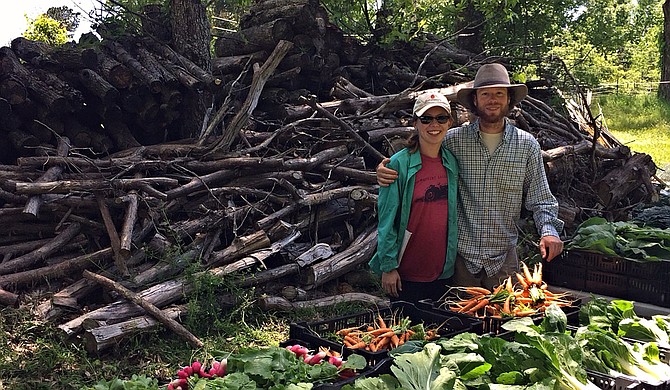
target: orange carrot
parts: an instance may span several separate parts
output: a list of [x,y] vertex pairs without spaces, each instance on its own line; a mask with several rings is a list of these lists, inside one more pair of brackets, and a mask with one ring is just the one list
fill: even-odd
[[458,311],[462,313],[467,312],[470,310],[470,309],[478,304],[478,299],[472,299],[468,301],[467,300],[463,307]]
[[389,332],[393,332],[393,329],[389,328],[378,328],[368,332],[368,334],[372,335],[373,336],[379,336]]
[[516,275],[517,280],[518,280],[521,285],[523,289],[527,289],[529,286],[528,282],[526,280],[521,274],[517,272]]
[[392,329],[388,331],[377,336],[381,337],[379,338],[386,337],[391,337],[396,334],[395,333]]
[[511,314],[510,308],[510,304],[512,296],[510,293],[506,299],[503,305],[503,307],[502,312],[506,314]]
[[477,304],[471,308],[465,313],[467,313],[472,314],[470,313],[475,313],[480,309],[488,305],[489,301],[487,298],[482,298]]
[[386,348],[387,345],[391,342],[391,338],[389,337],[382,337],[384,338],[379,338],[377,342],[377,348],[380,349]]
[[387,326],[384,320],[380,314],[378,312],[377,319],[378,327],[381,328],[387,328]]
[[534,280],[528,267],[525,263],[522,263],[522,268],[525,279],[530,283],[528,284],[532,284]]
[[391,344],[392,348],[396,348],[399,344],[399,337],[395,334],[394,333],[391,337]]
[[472,286],[470,287],[466,287],[465,292],[471,295],[472,296],[486,295],[490,295],[491,291],[485,288],[476,286]]

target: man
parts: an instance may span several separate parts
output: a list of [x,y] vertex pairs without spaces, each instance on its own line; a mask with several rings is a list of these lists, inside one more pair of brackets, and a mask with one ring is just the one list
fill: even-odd
[[[558,236],[564,223],[557,218],[558,203],[550,191],[544,170],[540,145],[532,135],[512,125],[507,117],[512,107],[523,99],[529,92],[524,84],[511,84],[507,71],[501,64],[485,64],[478,70],[472,87],[459,90],[457,94],[458,101],[477,115],[475,122],[449,130],[443,142],[459,161],[460,169],[458,192],[458,251],[452,285],[471,286],[479,285],[490,289],[500,284],[501,280],[517,271],[519,263],[516,251],[518,236],[516,224],[520,217],[522,206],[532,212],[540,238],[539,249],[542,257],[549,262],[563,250],[563,243]],[[389,160],[385,159],[377,168],[378,182],[382,187],[396,180],[397,172],[384,167]]]

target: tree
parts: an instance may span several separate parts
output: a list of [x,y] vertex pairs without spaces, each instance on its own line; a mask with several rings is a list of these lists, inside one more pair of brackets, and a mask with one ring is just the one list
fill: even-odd
[[[170,0],[172,47],[177,48],[181,53],[203,69],[210,70],[211,66],[210,43],[212,38],[205,6],[200,0]],[[182,112],[190,113],[183,118],[182,137],[198,137],[207,108],[211,100],[211,94],[201,90],[196,99],[187,99],[188,103],[193,101],[193,107]]]
[[45,14],[41,14],[36,18],[31,20],[26,16],[28,26],[26,30],[23,34],[27,39],[44,42],[50,45],[58,45],[66,43],[68,39],[66,28],[59,22],[50,17]]
[[484,51],[483,37],[486,26],[486,21],[484,13],[477,9],[472,0],[455,0],[456,8],[462,10],[456,19],[455,24],[455,33],[459,33],[456,39],[456,45],[461,49],[470,51],[478,54]]
[[661,83],[658,92],[659,96],[670,103],[670,84],[667,83],[670,82],[670,0],[666,0],[662,6],[664,18],[662,59]]
[[77,12],[66,6],[61,6],[59,7],[51,7],[47,10],[46,15],[55,20],[61,23],[61,24],[67,31],[70,38],[76,30],[79,25],[80,20],[79,19],[81,14]]

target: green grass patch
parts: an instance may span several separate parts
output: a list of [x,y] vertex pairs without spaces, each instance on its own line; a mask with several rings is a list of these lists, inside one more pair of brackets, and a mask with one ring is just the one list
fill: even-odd
[[602,108],[606,124],[612,134],[622,143],[630,147],[633,151],[650,155],[659,168],[667,168],[670,164],[670,104],[660,99],[654,94],[644,95],[614,95],[600,96],[596,101]]

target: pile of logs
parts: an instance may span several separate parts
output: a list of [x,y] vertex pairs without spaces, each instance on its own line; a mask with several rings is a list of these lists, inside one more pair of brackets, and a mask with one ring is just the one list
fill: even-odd
[[[376,249],[376,184],[374,168],[381,157],[392,154],[411,130],[407,117],[418,89],[435,88],[453,100],[458,89],[469,83],[477,68],[474,63],[455,72],[450,67],[470,61],[446,46],[416,48],[416,69],[354,43],[328,23],[327,16],[315,0],[292,0],[276,15],[259,2],[242,22],[239,31],[218,39],[212,74],[202,70],[161,42],[140,37],[53,49],[20,37],[0,50],[0,106],[4,120],[0,124],[0,237],[0,305],[31,305],[37,317],[55,322],[67,335],[82,335],[90,352],[100,352],[132,333],[165,324],[198,346],[198,340],[173,322],[187,311],[185,303],[195,288],[194,275],[214,275],[243,288],[252,286],[268,296],[258,301],[263,308],[280,310],[344,301],[386,302],[370,294],[377,289],[361,271]],[[540,82],[509,117],[520,127],[534,134],[541,143],[551,186],[561,204],[561,216],[570,228],[596,209],[616,217],[631,204],[650,200],[657,192],[654,164],[646,154],[633,154],[601,130],[584,109],[571,101],[558,108],[544,102],[555,101],[555,90]],[[252,112],[230,151],[212,150],[222,136],[213,133],[200,140],[179,138],[180,101],[205,88],[235,101],[230,107],[242,107],[245,96],[260,92],[258,106],[245,107]],[[247,69],[268,59],[276,46],[289,39],[293,46],[261,91],[253,91]],[[459,124],[469,119],[462,106],[453,103]],[[235,304],[235,297],[221,291],[222,307]]]

